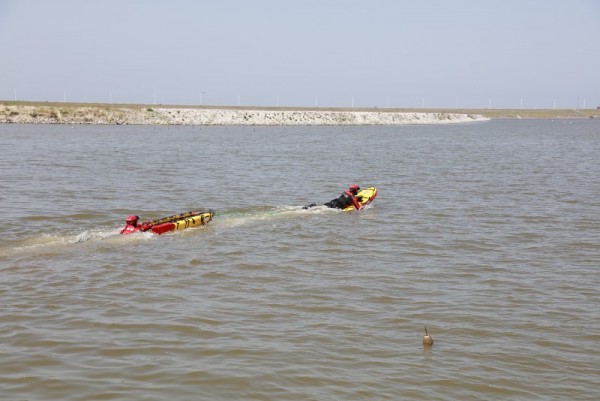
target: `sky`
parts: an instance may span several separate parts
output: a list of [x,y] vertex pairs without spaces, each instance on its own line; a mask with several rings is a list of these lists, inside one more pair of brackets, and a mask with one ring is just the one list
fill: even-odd
[[0,0],[0,99],[12,100],[240,106],[426,108],[595,108],[600,106],[600,0],[186,0]]

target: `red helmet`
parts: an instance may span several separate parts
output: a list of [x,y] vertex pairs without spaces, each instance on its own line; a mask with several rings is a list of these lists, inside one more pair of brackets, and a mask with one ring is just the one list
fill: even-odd
[[126,223],[131,224],[132,224],[136,223],[139,219],[139,217],[135,215],[131,215],[126,218]]
[[350,184],[349,190],[350,192],[355,193],[359,191],[360,189],[361,188],[357,185],[353,184],[351,186]]

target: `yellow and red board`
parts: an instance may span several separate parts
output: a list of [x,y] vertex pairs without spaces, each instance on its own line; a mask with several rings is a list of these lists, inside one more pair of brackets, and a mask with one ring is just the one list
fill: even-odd
[[[357,193],[356,197],[359,202],[361,206],[366,206],[374,200],[377,195],[377,191],[376,187],[368,187],[363,189],[362,189]],[[351,211],[355,209],[354,205],[350,205],[343,209],[345,211]]]

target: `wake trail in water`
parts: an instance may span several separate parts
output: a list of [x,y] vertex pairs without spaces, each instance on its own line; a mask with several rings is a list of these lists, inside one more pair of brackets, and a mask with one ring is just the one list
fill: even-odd
[[13,240],[3,243],[0,247],[0,257],[4,257],[13,256],[21,254],[30,254],[41,253],[49,251],[58,251],[67,247],[79,244],[84,242],[98,240],[106,240],[112,238],[120,238],[119,229],[105,229],[87,230],[78,234],[56,233],[52,234],[48,233],[44,233],[31,237]]
[[266,221],[298,218],[310,214],[312,215],[326,213],[336,213],[341,211],[321,206],[315,207],[308,209],[304,209],[303,206],[266,206],[262,207],[246,208],[228,210],[221,212],[217,212],[216,216],[211,224],[230,227],[245,225],[262,221]]
[[[46,233],[26,238],[9,241],[0,247],[0,256],[7,256],[24,253],[39,252],[50,250],[57,250],[63,247],[75,246],[79,244],[100,241],[111,241],[127,243],[133,238],[146,239],[159,237],[151,232],[139,232],[133,235],[124,236],[120,235],[121,226],[114,228],[104,227],[93,229],[89,229],[79,233]],[[184,230],[188,231],[210,227],[218,228],[223,227],[229,228],[251,224],[262,221],[299,218],[308,214],[335,213],[340,211],[321,206],[315,207],[307,210],[300,206],[259,206],[218,211],[212,221],[206,226]],[[178,235],[183,231],[174,231],[163,235]]]

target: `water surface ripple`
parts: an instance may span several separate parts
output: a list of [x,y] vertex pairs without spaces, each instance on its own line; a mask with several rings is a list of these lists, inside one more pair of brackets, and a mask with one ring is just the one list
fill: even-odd
[[[383,127],[195,127],[0,125],[0,305],[0,387],[5,400],[481,400],[600,400],[600,180],[600,120],[507,120],[463,125]],[[217,216],[208,226],[162,236],[144,234],[122,237],[117,234],[125,215],[134,213],[149,219],[201,207],[216,208]],[[378,186],[380,195],[370,207],[358,213],[343,213],[320,207],[303,211],[302,204],[329,201],[350,183]],[[420,342],[426,324],[436,343],[425,351]]]

